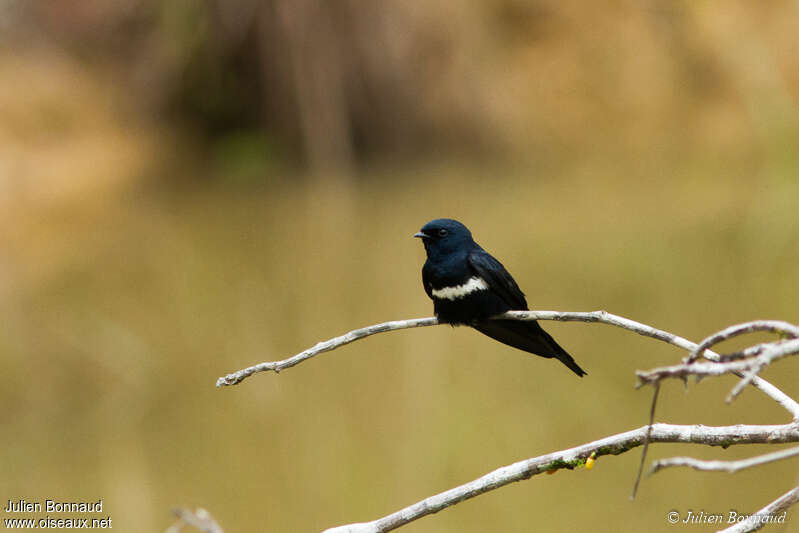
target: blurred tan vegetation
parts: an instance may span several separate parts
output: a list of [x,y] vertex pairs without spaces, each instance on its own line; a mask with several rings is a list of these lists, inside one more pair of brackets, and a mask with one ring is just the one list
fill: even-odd
[[[468,223],[480,243],[504,261],[537,309],[607,310],[696,339],[728,324],[762,317],[799,322],[799,179],[799,53],[796,38],[799,8],[792,2],[571,2],[503,0],[441,3],[289,0],[66,2],[5,0],[0,9],[0,305],[3,425],[0,441],[0,498],[104,499],[106,508],[121,531],[163,531],[173,505],[205,506],[228,531],[313,531],[382,515],[514,461],[577,444],[645,424],[651,393],[633,390],[633,370],[674,362],[682,355],[667,346],[598,325],[544,324],[590,374],[579,381],[558,365],[509,349],[466,329],[428,328],[376,336],[275,376],[260,375],[233,389],[214,389],[217,376],[263,360],[279,359],[357,326],[432,313],[419,281],[424,252],[410,236],[431,217],[450,216]],[[478,498],[404,528],[409,532],[546,531],[666,531],[668,510],[753,511],[797,483],[796,465],[789,462],[733,475],[670,470],[645,481],[635,503],[627,501],[639,457],[635,452],[600,460],[595,468],[539,478]],[[785,414],[755,391],[747,391],[731,407],[722,403],[732,379],[663,389],[658,418],[672,423],[779,423]],[[762,447],[715,449],[655,445],[651,458],[680,454],[732,459],[757,454]],[[797,365],[785,360],[764,376],[797,397]]]

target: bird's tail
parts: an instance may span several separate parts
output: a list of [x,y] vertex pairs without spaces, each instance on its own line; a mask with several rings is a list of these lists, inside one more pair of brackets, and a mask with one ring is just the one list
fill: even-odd
[[472,326],[482,333],[500,342],[524,351],[547,358],[556,358],[580,377],[587,374],[563,348],[535,321],[497,320],[483,320]]

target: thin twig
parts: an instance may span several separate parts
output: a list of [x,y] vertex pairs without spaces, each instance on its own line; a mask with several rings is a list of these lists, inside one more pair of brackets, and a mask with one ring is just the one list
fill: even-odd
[[745,459],[733,461],[709,460],[701,460],[689,457],[676,457],[658,460],[654,462],[648,474],[651,475],[665,468],[678,466],[685,467],[690,467],[696,470],[705,471],[722,471],[731,473],[768,463],[790,458],[799,455],[799,447],[795,447]]
[[642,475],[646,457],[650,441],[651,431],[652,425],[654,424],[654,420],[656,409],[656,405],[660,389],[660,383],[655,383],[654,388],[653,397],[650,410],[648,429],[644,444],[636,478],[630,499],[634,501]]
[[277,373],[300,363],[317,355],[375,334],[384,332],[418,327],[431,326],[440,324],[435,317],[423,318],[385,322],[353,330],[345,334],[319,343],[289,358],[278,361],[261,363],[238,371],[219,378],[216,383],[216,387],[228,386],[237,384],[253,374],[265,371],[273,371]]
[[382,518],[369,522],[345,525],[328,529],[324,533],[382,533],[396,529],[410,522],[442,510],[450,506],[514,482],[524,480],[547,471],[566,468],[572,469],[583,465],[589,456],[617,455],[642,445],[649,435],[650,442],[694,443],[715,446],[726,446],[738,444],[799,442],[799,425],[794,424],[776,425],[739,425],[729,426],[677,425],[657,423],[591,442],[572,448],[525,460],[500,468],[468,483],[427,498]]
[[799,487],[795,487],[758,511],[745,520],[721,531],[718,533],[746,533],[760,529],[766,524],[777,521],[784,520],[784,516],[779,516],[783,513],[791,506],[799,501]]

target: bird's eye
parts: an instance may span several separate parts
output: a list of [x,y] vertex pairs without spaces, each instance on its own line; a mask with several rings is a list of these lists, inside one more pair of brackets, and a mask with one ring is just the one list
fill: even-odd
[[440,237],[444,237],[448,234],[448,230],[443,228],[442,228],[438,230],[438,236]]

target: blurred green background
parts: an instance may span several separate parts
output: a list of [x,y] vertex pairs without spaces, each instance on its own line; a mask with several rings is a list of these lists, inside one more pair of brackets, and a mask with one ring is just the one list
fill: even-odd
[[[279,374],[258,374],[235,388],[215,389],[216,377],[260,361],[282,359],[331,336],[371,323],[432,314],[419,277],[425,251],[411,235],[432,217],[457,217],[513,272],[533,308],[584,311],[602,308],[697,340],[729,324],[763,317],[799,322],[799,110],[799,51],[795,45],[799,10],[795,2],[581,2],[502,0],[471,2],[271,0],[131,2],[8,0],[0,2],[0,362],[1,372],[0,500],[103,500],[117,531],[164,531],[173,505],[205,506],[228,531],[309,532],[381,516],[510,463],[641,426],[646,422],[651,392],[634,389],[634,371],[677,362],[679,350],[601,324],[543,324],[590,374],[580,381],[561,365],[510,349],[465,328],[425,328],[374,336]],[[674,470],[644,480],[636,502],[628,499],[641,453],[599,459],[595,468],[540,476],[467,502],[403,528],[409,532],[558,531],[674,531],[665,519],[668,511],[753,512],[799,482],[795,460],[732,475]],[[664,385],[657,419],[675,423],[783,423],[787,414],[752,389],[728,407],[722,400],[735,381],[724,377],[688,387]],[[762,453],[767,447],[718,449],[656,444],[650,458],[678,455],[731,459]],[[764,375],[796,397],[798,367],[786,360]]]

